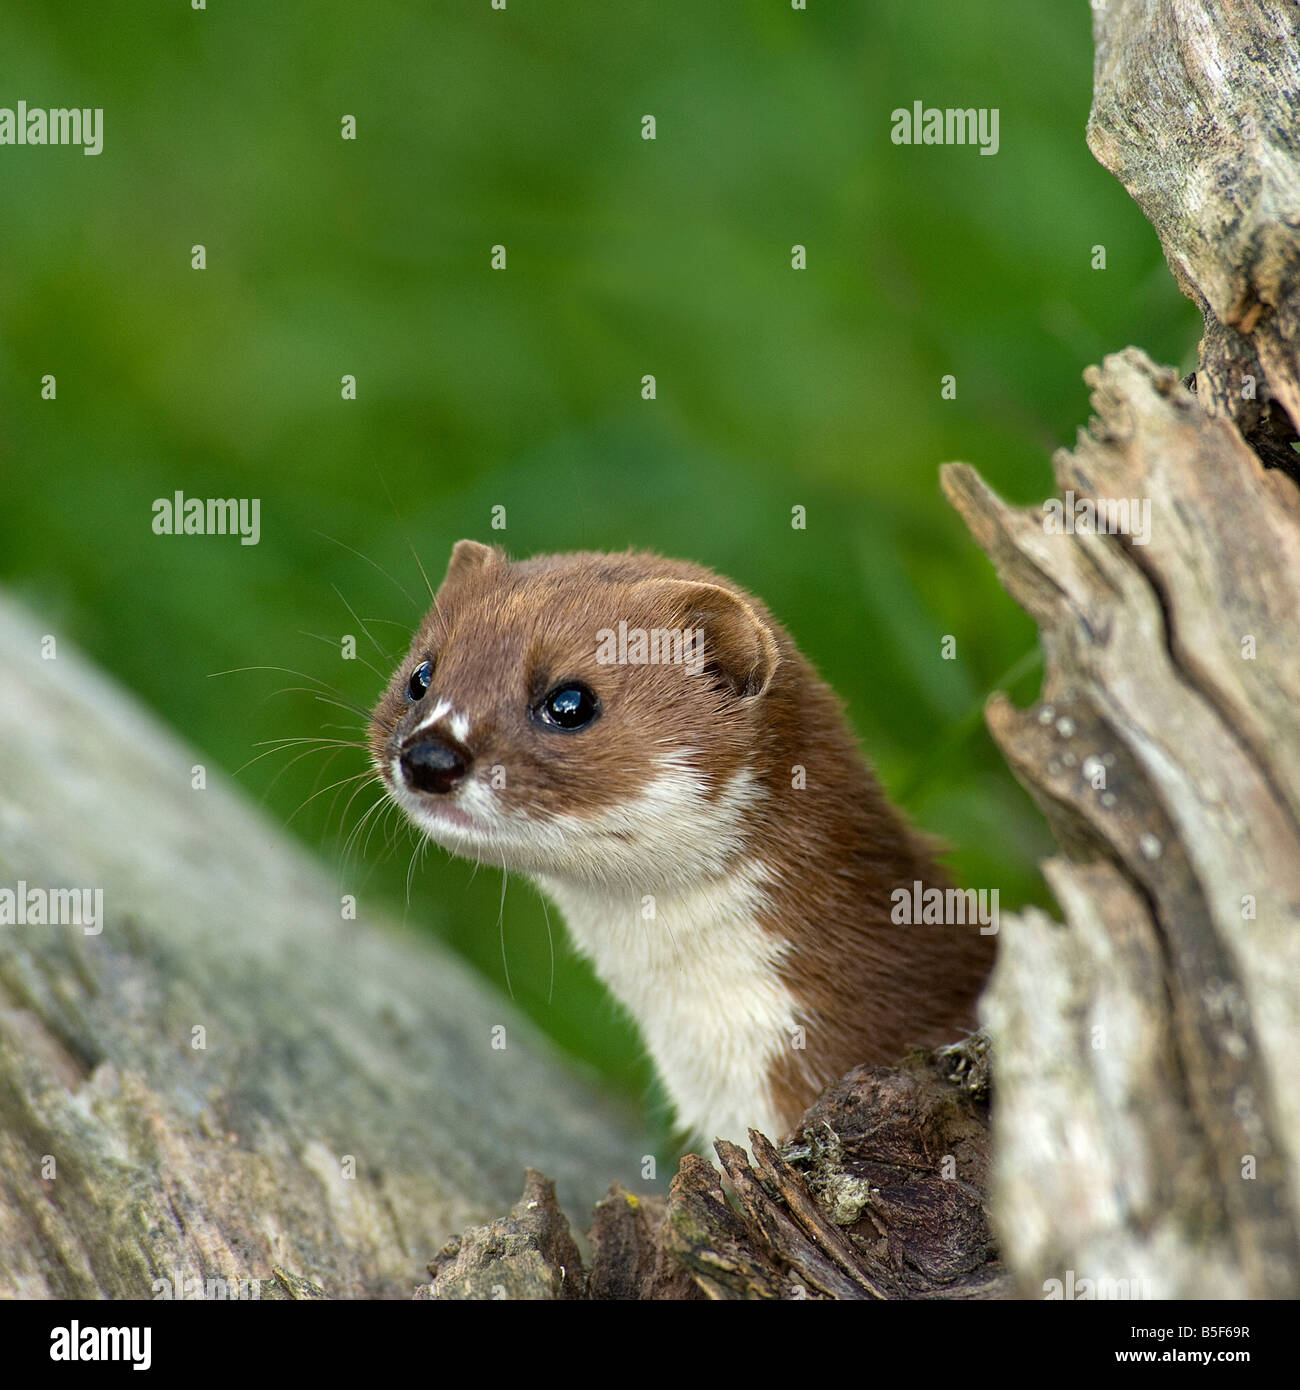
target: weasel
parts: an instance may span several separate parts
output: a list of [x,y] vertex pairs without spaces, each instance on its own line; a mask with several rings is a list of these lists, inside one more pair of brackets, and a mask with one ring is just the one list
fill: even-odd
[[745,1144],[750,1125],[779,1139],[824,1088],[858,1063],[895,1063],[911,1046],[948,1044],[974,1024],[974,1005],[991,961],[992,941],[974,926],[898,925],[890,919],[895,892],[949,886],[931,847],[887,800],[851,734],[839,701],[758,598],[703,567],[639,552],[547,555],[513,563],[497,548],[464,539],[454,547],[444,581],[370,720],[369,749],[386,790],[421,832],[458,855],[529,876],[561,910],[576,946],[635,1020],[682,1126],[701,1142],[721,1136]]

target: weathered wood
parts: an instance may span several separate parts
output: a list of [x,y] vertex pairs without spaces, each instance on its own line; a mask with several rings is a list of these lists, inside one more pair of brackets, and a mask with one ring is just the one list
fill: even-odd
[[[647,1143],[626,1114],[574,1078],[533,1027],[444,950],[396,930],[361,900],[358,921],[344,921],[331,877],[209,770],[206,791],[191,790],[191,768],[202,759],[62,642],[53,661],[41,659],[42,629],[8,600],[0,602],[0,886],[102,888],[105,927],[95,936],[76,926],[0,925],[0,1297],[153,1297],[156,1281],[265,1280],[260,1296],[411,1296],[430,1254],[453,1232],[510,1204],[528,1162],[554,1173],[566,1200],[585,1210],[616,1175],[637,1176]],[[504,1025],[506,1049],[493,1049],[493,1026]]]
[[592,1257],[588,1296],[592,1299],[617,1299],[700,1300],[707,1295],[664,1247],[663,1234],[667,1203],[662,1196],[639,1197],[616,1183],[597,1206],[589,1235]]
[[820,1298],[843,1299],[1000,1297],[1010,1289],[989,1233],[984,1197],[990,1166],[982,1038],[931,1056],[919,1053],[896,1068],[859,1067],[826,1091],[779,1150],[764,1135],[750,1131],[751,1162],[735,1144],[719,1143],[717,1151],[738,1209],[724,1206],[718,1175],[700,1159],[686,1160],[670,1191],[665,1239],[668,1248],[714,1298]]
[[720,1140],[716,1146],[723,1173],[697,1154],[684,1157],[667,1198],[639,1198],[616,1184],[595,1211],[590,1270],[575,1262],[568,1224],[546,1179],[531,1172],[523,1197],[506,1217],[469,1230],[439,1251],[419,1298],[641,1299],[788,1300],[1002,1297],[1010,1288],[989,1234],[984,1196],[989,1176],[986,1041],[980,1036],[933,1055],[916,1054],[897,1068],[857,1068],[821,1096],[780,1150],[754,1129],[748,1134],[753,1161],[740,1146]]
[[1149,544],[1122,535],[1050,533],[1042,511],[1008,508],[966,467],[945,469],[944,485],[1010,592],[1040,624],[1047,669],[1040,703],[1024,712],[995,697],[988,724],[1018,776],[1043,808],[1067,856],[1048,867],[1068,930],[1035,913],[1002,924],[999,959],[984,1011],[995,1040],[996,1217],[1007,1257],[1029,1292],[1056,1278],[1138,1280],[1155,1296],[1300,1295],[1300,1093],[1294,1069],[1300,1033],[1300,496],[1289,478],[1266,470],[1226,417],[1211,418],[1175,377],[1131,348],[1087,374],[1098,419],[1055,464],[1058,487],[1077,496],[1150,500]]
[[597,1206],[589,1238],[592,1255],[588,1270],[571,1236],[569,1221],[557,1201],[554,1184],[530,1168],[522,1196],[507,1216],[470,1229],[445,1244],[428,1267],[432,1282],[417,1289],[416,1299],[444,1301],[522,1299],[537,1301],[575,1300],[606,1301],[649,1300],[691,1301],[705,1298],[701,1288],[663,1245],[665,1203],[662,1196],[638,1197],[616,1182]]
[[524,1192],[507,1217],[472,1229],[444,1244],[429,1266],[432,1283],[417,1290],[416,1299],[431,1300],[577,1300],[587,1297],[588,1277],[565,1216],[556,1199],[555,1185],[531,1167],[526,1174]]
[[[1156,230],[1179,286],[1201,309],[1206,323],[1196,380],[1206,413],[1233,419],[1269,462],[1297,467],[1288,445],[1300,420],[1300,294],[1300,9],[1290,0],[1110,0],[1094,6],[1094,96],[1088,129],[1088,142],[1097,159],[1120,179]],[[1278,418],[1275,400],[1291,416]]]

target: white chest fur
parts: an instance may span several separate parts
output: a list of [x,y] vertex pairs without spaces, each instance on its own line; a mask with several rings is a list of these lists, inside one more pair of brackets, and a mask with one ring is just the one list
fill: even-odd
[[762,870],[751,864],[689,890],[649,897],[614,894],[540,876],[536,881],[563,913],[577,948],[591,961],[597,974],[635,1019],[682,1125],[707,1146],[717,1136],[746,1145],[750,1125],[777,1139],[780,1129],[767,1083],[771,1061],[792,1044],[796,1022],[794,1000],[777,973],[776,964],[787,946],[755,923],[765,899]]

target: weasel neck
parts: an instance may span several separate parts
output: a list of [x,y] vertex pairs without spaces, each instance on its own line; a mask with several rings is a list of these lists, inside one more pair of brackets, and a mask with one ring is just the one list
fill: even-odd
[[784,1129],[772,1098],[769,1076],[775,1059],[789,1050],[797,1027],[796,1001],[779,973],[779,961],[790,945],[760,924],[768,902],[765,869],[753,860],[719,877],[668,895],[594,889],[539,875],[536,884],[561,909],[578,950],[637,1023],[681,1124],[706,1145],[719,1136],[746,1145],[749,1125],[775,1137]]

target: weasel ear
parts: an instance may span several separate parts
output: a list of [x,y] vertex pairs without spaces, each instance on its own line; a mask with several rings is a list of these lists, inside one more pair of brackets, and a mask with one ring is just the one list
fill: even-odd
[[473,571],[506,562],[506,556],[502,550],[467,539],[462,539],[455,544],[443,583],[445,585],[462,579]]
[[756,697],[766,693],[781,658],[774,633],[743,597],[720,585],[690,580],[650,580],[640,587],[645,591],[658,590],[653,594],[657,623],[667,611],[682,628],[702,633],[703,652],[696,655],[697,668],[719,677],[737,696]]

